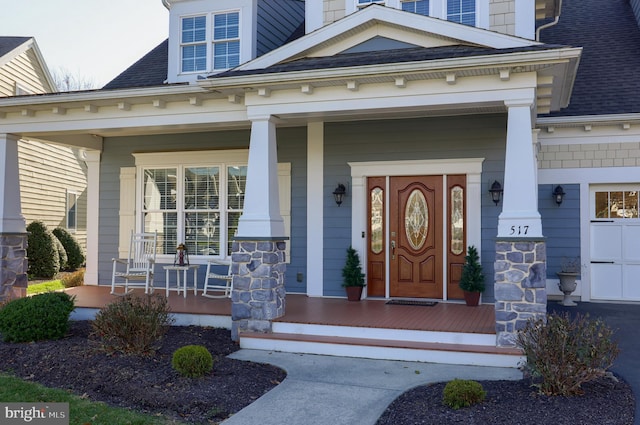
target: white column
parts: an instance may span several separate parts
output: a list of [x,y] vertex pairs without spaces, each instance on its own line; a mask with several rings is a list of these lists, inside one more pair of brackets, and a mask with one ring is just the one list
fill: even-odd
[[0,190],[2,190],[2,197],[0,197],[0,234],[13,233],[26,233],[26,228],[25,220],[21,212],[21,202],[20,191],[18,157],[18,143],[19,137],[11,134],[0,134]]
[[84,151],[84,160],[87,165],[87,246],[86,259],[85,280],[86,284],[95,285],[99,284],[98,275],[99,234],[99,194],[100,172],[100,163],[101,151]]
[[535,40],[535,19],[536,9],[535,0],[518,0],[514,2],[515,10],[515,36],[525,38],[531,40]]
[[280,214],[279,203],[277,153],[275,118],[271,116],[262,116],[260,117],[252,117],[252,123],[245,198],[243,213],[239,220],[237,238],[285,238],[284,222]]
[[314,0],[305,2],[305,34],[307,34],[318,29],[322,27],[324,23],[324,1],[320,0]]
[[324,154],[324,122],[309,122],[307,129],[307,296],[323,296],[323,230],[324,188],[323,184]]
[[510,101],[504,102],[508,109],[507,140],[506,147],[503,205],[498,224],[498,237],[530,238],[542,236],[541,218],[538,211],[537,202],[536,166],[533,139],[531,114],[532,100],[528,99],[520,101]]

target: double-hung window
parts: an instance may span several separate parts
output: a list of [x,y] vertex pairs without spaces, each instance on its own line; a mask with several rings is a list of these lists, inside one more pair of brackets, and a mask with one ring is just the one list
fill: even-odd
[[467,25],[474,26],[476,25],[476,0],[447,0],[447,20]]
[[429,16],[429,0],[418,0],[416,1],[402,1],[401,6],[402,10],[414,13]]
[[240,12],[233,12],[215,13],[196,16],[182,17],[180,25],[180,58],[181,62],[180,71],[184,73],[201,72],[206,72],[231,68],[240,65]]
[[240,59],[239,19],[239,12],[225,13],[215,14],[213,18],[213,69],[225,69],[234,67],[239,65]]
[[75,192],[67,191],[66,202],[66,208],[67,212],[66,219],[67,217],[66,223],[66,229],[72,232],[75,232],[77,227],[77,195]]
[[142,176],[141,181],[142,205],[140,211],[139,222],[144,232],[159,232],[159,254],[173,255],[178,244],[185,243],[189,252],[190,257],[195,259],[199,256],[215,256],[226,258],[231,254],[232,239],[237,230],[239,219],[243,211],[247,169],[246,162],[237,162],[230,158],[232,162],[223,162],[199,163],[195,160],[169,166],[163,165],[144,165],[139,169]]
[[181,46],[182,64],[181,66],[182,72],[188,72],[205,71],[207,67],[207,53],[206,30],[206,16],[182,17],[181,26]]

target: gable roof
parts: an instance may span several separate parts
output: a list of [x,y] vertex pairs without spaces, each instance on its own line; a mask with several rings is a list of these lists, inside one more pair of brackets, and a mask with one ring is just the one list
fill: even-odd
[[0,57],[4,56],[21,45],[25,43],[31,39],[31,37],[20,37],[4,36],[0,36]]
[[102,89],[120,89],[127,88],[156,86],[163,85],[167,79],[168,65],[168,38],[108,83]]
[[549,115],[553,117],[640,113],[640,78],[638,78],[640,67],[640,30],[628,0],[565,0],[558,24],[541,32],[541,40],[548,43],[559,43],[584,47],[569,107]]
[[385,37],[427,48],[456,45],[478,46],[498,49],[530,46],[540,44],[538,42],[427,16],[412,13],[376,4],[372,4],[333,23],[320,28],[294,41],[235,68],[235,70],[247,70],[268,68],[274,65],[293,60],[315,56],[329,56],[337,54],[375,37]]

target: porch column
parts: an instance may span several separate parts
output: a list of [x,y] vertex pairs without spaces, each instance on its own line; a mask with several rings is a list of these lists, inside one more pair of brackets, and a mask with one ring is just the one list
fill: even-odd
[[26,253],[27,245],[27,236],[25,220],[21,213],[21,205],[19,176],[18,143],[19,137],[9,134],[0,134],[0,189],[3,195],[0,199],[0,250],[1,254],[0,287],[0,301],[15,297],[21,297],[26,295],[28,266]]
[[496,243],[495,272],[495,303],[497,346],[514,346],[516,332],[523,328],[528,319],[546,315],[546,245],[542,233],[541,217],[538,211],[537,196],[537,167],[531,117],[532,100],[525,100],[518,102],[504,102],[508,108],[508,118],[504,186],[503,209],[498,222],[498,235]]
[[100,164],[101,151],[92,151],[83,152],[84,160],[87,166],[87,248],[86,257],[85,280],[87,284],[94,285],[98,284],[99,228],[99,215],[100,211],[99,202]]
[[232,339],[238,340],[240,332],[270,332],[272,320],[284,315],[285,303],[284,274],[286,270],[284,222],[280,214],[278,182],[276,129],[274,117],[269,116],[252,117],[252,124],[247,175],[243,213],[239,220],[238,228],[232,248],[232,267],[233,281],[232,304]]

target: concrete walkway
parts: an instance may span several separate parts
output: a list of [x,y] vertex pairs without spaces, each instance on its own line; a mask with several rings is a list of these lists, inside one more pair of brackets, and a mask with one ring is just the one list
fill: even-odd
[[296,354],[243,349],[229,356],[236,359],[273,364],[287,371],[287,378],[278,386],[247,407],[223,422],[224,425],[327,425],[362,425],[375,424],[388,405],[406,390],[424,384],[451,380],[455,378],[481,380],[520,380],[523,374],[517,369],[451,365],[349,358],[303,354]]

